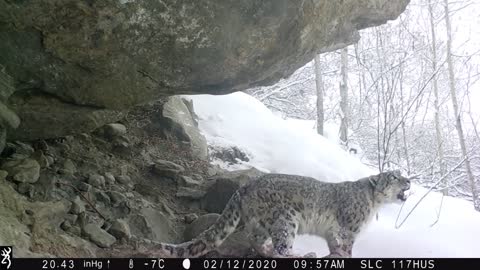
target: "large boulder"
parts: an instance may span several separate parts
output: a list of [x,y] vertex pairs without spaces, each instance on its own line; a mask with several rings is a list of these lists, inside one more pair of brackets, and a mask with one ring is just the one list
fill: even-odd
[[141,238],[145,238],[149,239],[153,241],[164,242],[172,242],[176,237],[176,233],[172,226],[172,221],[164,214],[152,208],[148,207],[140,210],[140,213],[129,216],[128,223],[131,230],[131,234],[137,237]]
[[[342,1],[320,0],[225,0],[185,1],[163,0],[116,0],[94,1],[60,0],[14,1],[0,0],[0,65],[4,65],[8,74],[13,78],[16,91],[13,95],[42,96],[43,101],[34,103],[25,98],[26,104],[14,107],[22,122],[20,130],[39,129],[27,137],[41,137],[60,136],[75,130],[79,132],[92,129],[92,124],[98,126],[115,121],[105,109],[123,109],[164,95],[209,93],[222,94],[260,85],[269,85],[290,74],[313,58],[315,54],[339,48],[358,40],[358,30],[394,19],[405,9],[409,0],[348,0]],[[48,114],[55,120],[46,122]],[[28,135],[18,132],[14,137]],[[101,119],[93,122],[86,118]]]
[[22,93],[16,94],[10,98],[10,108],[17,113],[21,120],[20,125],[15,129],[11,129],[8,133],[9,138],[20,140],[30,140],[60,137],[81,132],[89,132],[94,130],[103,124],[113,122],[121,118],[124,114],[117,111],[95,107],[87,106],[81,106],[65,102],[51,95],[42,94],[37,91],[33,91],[26,93]]
[[24,214],[28,204],[27,200],[16,192],[11,186],[7,184],[4,178],[0,177],[0,229],[0,242],[4,245],[11,245],[15,247],[14,254],[17,255],[18,250],[29,250],[31,246],[30,231],[27,225],[23,224],[21,218]]
[[6,73],[5,68],[4,66],[0,64],[0,101],[5,102],[15,90],[13,78],[8,74]]
[[20,160],[13,160],[6,162],[2,165],[2,169],[8,172],[14,181],[25,183],[34,183],[38,181],[40,174],[40,166],[38,162],[33,159],[28,158]]
[[190,146],[191,152],[197,158],[205,160],[208,158],[207,143],[206,139],[200,132],[198,128],[198,123],[195,118],[196,116],[193,108],[193,104],[186,100],[178,96],[171,96],[164,105],[162,114],[163,118],[161,122],[165,136],[177,138],[178,140],[187,142]]
[[94,224],[87,224],[83,229],[85,234],[89,237],[89,239],[100,247],[107,248],[114,244],[116,242],[116,238],[98,226]]
[[203,197],[202,202],[202,207],[207,211],[211,213],[222,213],[226,205],[230,199],[237,189],[251,181],[263,175],[264,173],[254,168],[246,170],[229,171],[215,176],[210,179],[209,187],[207,189],[206,193]]
[[149,167],[151,167],[151,171],[157,175],[165,177],[174,178],[175,178],[181,173],[185,171],[185,168],[182,166],[177,164],[170,161],[162,160],[159,159],[154,161],[154,163]]
[[15,90],[14,85],[13,78],[6,73],[3,66],[0,63],[0,154],[3,150],[5,148],[7,132],[6,131],[6,127],[17,128],[20,123],[19,117],[4,104],[4,103],[8,98]]

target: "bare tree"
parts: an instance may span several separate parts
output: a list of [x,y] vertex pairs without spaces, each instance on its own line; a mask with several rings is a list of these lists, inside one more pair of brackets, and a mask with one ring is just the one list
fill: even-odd
[[340,131],[340,138],[343,144],[348,147],[348,121],[349,117],[348,112],[348,47],[341,50],[341,72],[340,93],[340,114],[341,118]]
[[323,105],[324,85],[322,76],[321,63],[321,58],[319,54],[317,54],[314,59],[315,73],[316,90],[317,98],[316,106],[317,108],[317,133],[321,135],[325,134],[324,133],[324,110]]
[[452,54],[452,45],[451,24],[450,20],[448,0],[444,0],[445,18],[446,27],[447,31],[447,59],[449,79],[449,86],[452,103],[454,111],[454,115],[456,123],[456,128],[458,135],[459,142],[463,157],[465,158],[465,166],[472,193],[472,199],[474,206],[477,211],[480,211],[480,199],[478,196],[478,192],[475,183],[475,179],[472,172],[469,158],[467,153],[464,134],[462,125],[461,116],[459,109],[456,93],[455,84],[455,79],[453,67]]
[[[431,32],[431,42],[432,60],[431,58],[432,66],[432,72],[434,76],[432,80],[433,84],[434,102],[435,115],[434,116],[436,135],[437,148],[439,167],[439,174],[440,176],[444,175],[445,171],[444,164],[444,158],[443,141],[440,122],[440,115],[439,98],[437,76],[437,52],[436,35],[434,19],[433,5],[431,1],[432,0],[428,0],[428,5],[429,17]],[[448,178],[445,177],[443,185],[448,186]],[[448,187],[442,191],[446,196],[448,193]]]

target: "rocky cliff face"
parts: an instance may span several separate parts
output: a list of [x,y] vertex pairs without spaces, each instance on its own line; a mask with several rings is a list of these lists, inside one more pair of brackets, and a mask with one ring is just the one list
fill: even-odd
[[[252,86],[273,84],[313,58],[314,54],[344,46],[358,39],[358,29],[380,24],[395,18],[404,10],[409,0],[347,0],[341,1],[319,0],[226,0],[222,1],[128,0],[85,1],[67,0],[12,1],[0,0],[0,63],[12,80],[12,86],[0,89],[2,101],[18,113],[22,121],[18,130],[9,137],[31,139],[53,137],[89,130],[121,117],[110,110],[122,110],[136,104],[155,99],[162,95],[202,93],[221,94],[245,89]],[[54,122],[47,121],[55,114]],[[70,128],[57,128],[65,125]],[[12,87],[15,91],[11,98]]]

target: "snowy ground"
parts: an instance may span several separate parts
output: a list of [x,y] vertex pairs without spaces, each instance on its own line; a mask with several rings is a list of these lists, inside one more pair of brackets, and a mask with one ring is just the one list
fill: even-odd
[[[376,173],[371,169],[366,167],[356,157],[349,154],[336,145],[333,141],[317,135],[309,122],[281,118],[275,115],[256,99],[243,93],[236,93],[224,96],[188,96],[193,100],[195,110],[200,119],[199,124],[210,145],[223,146],[236,146],[249,154],[250,161],[240,165],[228,166],[217,161],[222,166],[233,170],[252,166],[265,171],[309,176],[325,181],[340,181],[353,180]],[[353,250],[353,257],[480,257],[480,213],[475,211],[469,201],[445,196],[439,222],[432,226],[436,219],[441,197],[440,193],[430,193],[399,229],[395,229],[395,221],[401,205],[388,205],[379,211],[378,220],[373,220],[359,236]],[[314,251],[319,256],[328,255],[328,249],[323,239],[311,236],[300,236],[294,245],[294,250],[300,254]],[[403,209],[400,221],[426,191],[423,187],[412,185],[412,193]],[[327,129],[327,136],[335,138],[335,132]]]

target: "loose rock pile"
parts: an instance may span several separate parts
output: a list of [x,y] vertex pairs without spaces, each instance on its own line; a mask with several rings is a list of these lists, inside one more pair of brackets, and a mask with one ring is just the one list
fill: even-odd
[[[30,142],[7,142],[1,156],[0,163],[0,227],[9,229],[0,231],[0,242],[16,245],[15,256],[60,256],[64,257],[99,256],[103,254],[100,250],[108,250],[110,256],[121,256],[116,251],[117,246],[128,246],[131,250],[146,243],[165,242],[179,242],[190,239],[213,223],[219,215],[210,213],[220,213],[236,189],[258,175],[258,171],[225,172],[193,154],[191,146],[172,139],[165,139],[163,134],[153,134],[147,125],[139,127],[137,120],[133,126],[130,122],[107,124],[91,134],[82,134],[55,139]],[[223,255],[237,251],[236,255],[247,254],[249,247],[246,236],[240,232],[231,236],[220,250]]]

